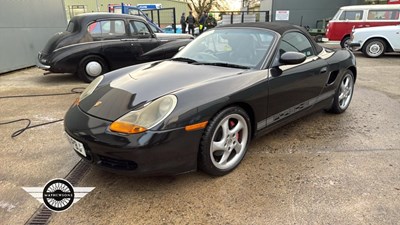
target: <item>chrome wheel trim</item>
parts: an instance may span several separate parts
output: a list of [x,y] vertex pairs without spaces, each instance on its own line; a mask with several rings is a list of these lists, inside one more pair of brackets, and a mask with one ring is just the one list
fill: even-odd
[[382,54],[384,47],[382,43],[380,42],[373,42],[369,43],[367,47],[368,55],[374,57],[376,57]]
[[100,75],[103,69],[101,64],[99,62],[95,61],[91,61],[86,64],[85,69],[86,72],[89,76],[96,77]]
[[338,99],[339,107],[343,110],[347,108],[349,104],[352,97],[353,91],[353,86],[354,82],[353,77],[351,74],[346,74],[343,79],[340,85],[339,90],[339,94]]
[[[245,153],[248,141],[248,126],[244,117],[238,114],[230,114],[221,120],[214,132],[211,140],[210,151],[210,157],[212,162],[215,167],[221,170],[226,170],[234,168],[242,159]],[[230,127],[230,124],[234,121],[237,123]]]

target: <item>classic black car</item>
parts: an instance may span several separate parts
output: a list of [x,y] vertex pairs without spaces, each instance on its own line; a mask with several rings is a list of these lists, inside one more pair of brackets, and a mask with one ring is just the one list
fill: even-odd
[[248,148],[250,140],[314,111],[323,109],[335,113],[342,113],[349,107],[357,74],[354,55],[349,50],[336,50],[326,49],[316,44],[303,28],[283,23],[247,23],[222,26],[205,32],[185,47],[171,59],[137,65],[121,69],[99,77],[91,83],[67,113],[64,120],[65,130],[74,149],[85,160],[101,167],[116,171],[125,171],[134,174],[176,174],[200,169],[211,175],[224,175],[233,170],[242,160]]
[[[87,82],[91,81],[96,77],[106,72],[127,66],[150,61],[169,58],[178,52],[178,49],[191,41],[193,37],[187,34],[175,34],[153,33],[145,19],[141,17],[137,16],[123,14],[101,13],[89,13],[73,17],[69,23],[66,31],[55,34],[48,42],[44,49],[38,54],[38,67],[54,73],[77,73],[81,79]],[[158,51],[157,47],[167,43],[169,44]],[[150,50],[152,50],[152,54],[146,55]]]

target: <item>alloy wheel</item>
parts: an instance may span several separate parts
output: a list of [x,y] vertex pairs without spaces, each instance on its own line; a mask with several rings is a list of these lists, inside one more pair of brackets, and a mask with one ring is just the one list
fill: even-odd
[[348,106],[352,97],[353,91],[353,86],[354,82],[353,77],[351,74],[346,74],[342,81],[340,85],[339,96],[338,98],[339,102],[339,107],[342,109],[346,109]]
[[211,140],[210,151],[210,157],[213,164],[217,169],[223,170],[230,169],[234,167],[240,162],[243,157],[245,153],[248,141],[248,133],[249,131],[248,126],[244,117],[238,114],[230,114],[221,120],[215,130]]

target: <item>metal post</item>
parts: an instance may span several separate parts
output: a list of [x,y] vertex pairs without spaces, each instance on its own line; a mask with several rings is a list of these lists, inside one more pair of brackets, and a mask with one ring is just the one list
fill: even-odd
[[173,19],[174,29],[174,33],[178,32],[177,31],[176,26],[176,15],[175,8],[173,8]]
[[161,27],[160,24],[160,11],[161,10],[157,9],[157,14],[158,26]]

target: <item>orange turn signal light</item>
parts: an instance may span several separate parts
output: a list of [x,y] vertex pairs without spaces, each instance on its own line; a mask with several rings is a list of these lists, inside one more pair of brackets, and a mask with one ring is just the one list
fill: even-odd
[[147,129],[143,127],[129,123],[120,121],[114,121],[110,126],[110,130],[114,132],[124,133],[129,134],[133,134],[145,132]]
[[74,100],[76,101],[74,101],[72,106],[78,106],[80,102],[80,98],[79,97]]
[[201,129],[204,129],[208,123],[208,121],[203,122],[199,123],[186,126],[185,125],[185,130],[188,131],[193,131]]

